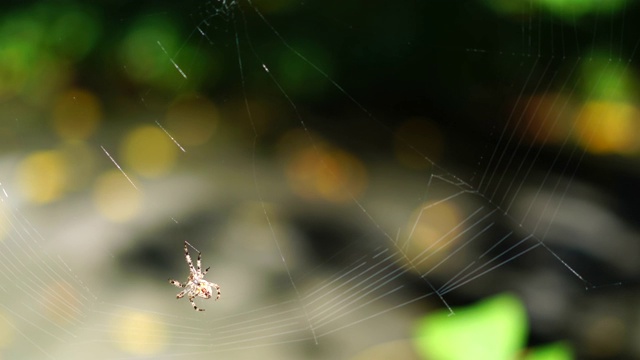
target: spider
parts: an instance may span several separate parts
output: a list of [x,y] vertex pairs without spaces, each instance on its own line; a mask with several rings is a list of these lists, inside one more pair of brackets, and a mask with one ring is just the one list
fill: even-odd
[[216,300],[220,298],[221,293],[219,285],[202,279],[211,267],[206,268],[203,272],[201,269],[201,253],[192,246],[192,248],[198,252],[197,263],[197,267],[194,268],[188,249],[188,245],[191,246],[186,240],[184,243],[184,252],[186,261],[189,267],[190,273],[186,283],[181,283],[173,279],[169,279],[170,284],[183,289],[180,293],[177,294],[176,298],[179,299],[187,295],[191,304],[196,311],[203,311],[206,309],[198,308],[193,300],[196,297],[201,297],[207,299],[211,298],[213,292],[212,288],[215,288],[217,292]]

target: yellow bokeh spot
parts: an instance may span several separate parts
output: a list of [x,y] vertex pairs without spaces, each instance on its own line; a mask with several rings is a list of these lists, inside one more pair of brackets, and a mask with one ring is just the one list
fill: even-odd
[[33,153],[25,158],[19,165],[17,173],[17,181],[20,187],[21,192],[25,195],[28,200],[38,203],[49,203],[61,197],[66,189],[68,178],[68,168],[66,159],[59,151],[42,151]]
[[195,146],[204,144],[211,138],[217,125],[219,117],[218,111],[214,104],[203,97],[194,95],[190,95],[179,99],[172,104],[168,110],[166,115],[167,129],[176,140],[183,146]]
[[609,154],[613,153],[622,154],[628,154],[637,152],[640,148],[640,142],[637,141],[640,136],[640,113],[636,107],[626,103],[602,101],[593,101],[585,104],[579,114],[576,120],[576,128],[577,140],[579,144],[590,152],[598,154]]
[[449,254],[451,249],[457,248],[460,242],[465,240],[459,236],[461,230],[465,228],[460,226],[461,218],[459,209],[457,205],[451,201],[443,202],[434,201],[425,203],[415,210],[411,219],[407,225],[404,233],[408,236],[406,252],[408,258],[412,260],[415,267],[422,272],[430,269],[437,264]]
[[168,135],[158,127],[149,125],[136,128],[126,136],[122,145],[121,151],[124,161],[128,168],[134,171],[139,175],[151,178],[161,176],[167,173],[175,164],[177,157],[178,148]]
[[94,203],[100,213],[107,218],[115,222],[124,222],[131,219],[139,213],[141,206],[141,193],[126,179],[122,173],[116,170],[112,170],[103,174],[98,178],[94,188],[93,195]]
[[168,339],[167,329],[162,322],[153,315],[130,311],[124,311],[115,315],[114,320],[114,325],[115,329],[113,335],[117,344],[122,350],[132,354],[141,355],[150,355],[157,354],[163,350],[164,346]]
[[[359,159],[345,151],[328,145],[318,143],[314,146],[309,144],[291,149],[284,155],[288,157],[286,169],[287,178],[292,189],[300,196],[309,199],[321,199],[334,202],[345,202],[360,195],[366,187],[367,174],[364,166]],[[305,138],[305,134],[298,134]]]
[[70,140],[82,140],[86,139],[94,133],[102,116],[101,106],[97,98],[92,94],[86,91],[75,89],[66,92],[59,97],[54,105],[53,114],[53,127],[57,134],[62,138]]
[[396,157],[400,163],[410,168],[417,169],[424,169],[429,167],[433,162],[437,162],[441,157],[443,149],[443,135],[434,122],[423,118],[410,118],[402,123],[396,131],[394,135],[394,144]]
[[14,330],[13,326],[9,323],[9,319],[7,314],[0,312],[0,349],[4,348],[11,344],[14,340]]

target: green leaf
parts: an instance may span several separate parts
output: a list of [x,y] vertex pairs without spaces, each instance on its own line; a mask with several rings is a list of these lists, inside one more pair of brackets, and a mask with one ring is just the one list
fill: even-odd
[[572,360],[574,357],[573,353],[571,349],[567,344],[560,342],[551,344],[534,348],[527,352],[523,359],[524,360]]
[[415,344],[418,352],[426,359],[435,360],[462,360],[472,359],[481,360],[485,359],[490,360],[514,359],[525,344],[528,326],[525,310],[519,299],[511,295],[500,295],[478,303],[469,307],[454,310],[455,314],[450,316],[449,312],[440,312],[428,315],[418,322],[416,330]]

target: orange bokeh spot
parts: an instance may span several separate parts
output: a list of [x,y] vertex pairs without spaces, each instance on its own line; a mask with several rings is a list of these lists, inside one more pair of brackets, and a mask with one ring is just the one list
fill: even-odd
[[364,166],[359,159],[345,151],[322,142],[311,143],[300,141],[309,137],[303,133],[296,132],[287,136],[289,141],[296,139],[288,144],[297,143],[293,148],[288,148],[285,155],[288,160],[286,166],[286,175],[291,187],[299,196],[309,199],[321,199],[333,202],[344,202],[358,197],[366,187],[367,174]]

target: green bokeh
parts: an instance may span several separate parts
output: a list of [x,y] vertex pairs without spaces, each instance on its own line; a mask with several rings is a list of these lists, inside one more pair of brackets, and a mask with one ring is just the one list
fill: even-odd
[[293,46],[296,52],[306,59],[313,59],[313,66],[287,48],[283,48],[277,59],[276,66],[277,75],[280,83],[286,91],[294,93],[298,96],[307,97],[314,97],[326,89],[329,84],[328,79],[316,70],[319,69],[330,77],[332,76],[332,60],[329,54],[321,48],[307,42],[305,43],[301,42]]
[[120,53],[121,65],[126,68],[128,76],[133,80],[140,83],[168,88],[175,88],[181,76],[171,62],[178,50],[180,35],[176,25],[167,17],[158,15],[141,19],[133,24],[121,44]]
[[511,295],[501,295],[484,301],[470,307],[455,310],[455,315],[451,316],[445,311],[440,312],[429,315],[419,321],[416,332],[416,345],[419,352],[425,359],[438,360],[465,360],[469,359],[484,360],[493,360],[512,359],[524,347],[527,334],[527,321],[524,307],[517,298]]
[[569,346],[561,342],[551,344],[535,348],[528,351],[522,360],[570,360],[574,358],[574,355],[572,350]]
[[66,66],[82,61],[95,47],[101,31],[101,23],[90,9],[71,4],[53,6],[51,3],[46,2],[7,12],[0,20],[0,99],[18,96],[30,99],[37,102],[51,94],[52,91],[67,80],[65,74]]
[[621,10],[626,1],[627,0],[608,0],[604,1],[600,0],[536,0],[537,3],[551,12],[557,15],[569,17],[580,16],[605,11],[614,11]]
[[524,14],[537,12],[539,7],[567,21],[572,22],[583,16],[600,13],[604,11],[618,11],[624,9],[627,0],[532,0],[485,0],[485,3],[496,12],[506,14]]
[[583,92],[585,97],[602,100],[625,101],[633,102],[637,95],[638,86],[636,82],[637,77],[627,63],[611,59],[607,53],[603,52],[595,52],[589,59],[585,59],[582,65],[581,69],[583,80]]
[[80,60],[93,50],[102,31],[101,26],[100,19],[90,11],[74,7],[70,7],[64,11],[60,12],[55,15],[51,25],[50,36],[47,37],[54,49],[68,57],[75,60]]

